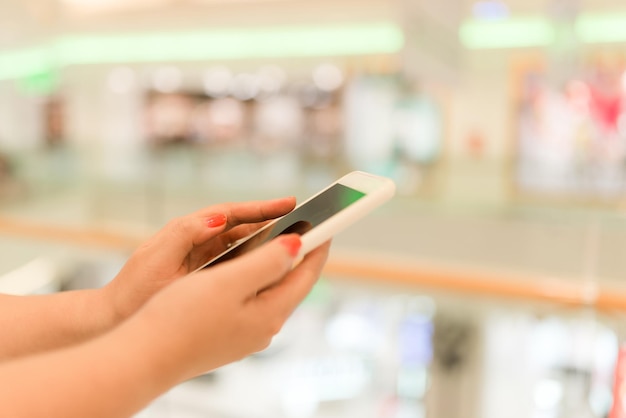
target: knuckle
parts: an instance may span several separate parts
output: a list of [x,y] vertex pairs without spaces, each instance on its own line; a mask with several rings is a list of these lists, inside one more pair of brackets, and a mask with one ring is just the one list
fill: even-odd
[[270,337],[270,340],[276,335],[280,332],[283,326],[283,321],[278,319],[274,319],[274,320],[268,322],[268,330],[267,330]]

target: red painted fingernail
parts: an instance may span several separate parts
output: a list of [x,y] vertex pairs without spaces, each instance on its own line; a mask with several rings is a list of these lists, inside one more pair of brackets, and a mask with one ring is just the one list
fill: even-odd
[[297,235],[290,235],[280,239],[281,243],[287,248],[288,252],[292,257],[296,257],[298,254],[302,245],[301,238]]
[[227,219],[225,215],[221,214],[217,214],[210,217],[206,219],[206,224],[209,228],[213,228],[221,226],[225,224]]

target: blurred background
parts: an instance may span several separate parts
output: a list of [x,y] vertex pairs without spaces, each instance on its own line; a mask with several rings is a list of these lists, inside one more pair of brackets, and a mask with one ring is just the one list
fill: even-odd
[[360,169],[392,177],[398,184],[398,197],[337,237],[323,279],[266,352],[178,386],[148,407],[138,417],[301,418],[539,418],[626,417],[626,330],[623,314],[626,309],[626,7],[622,0],[164,0],[3,0],[0,4],[0,256],[0,292],[27,294],[99,286],[113,278],[136,244],[171,218],[217,202],[295,195],[301,200],[351,169]]

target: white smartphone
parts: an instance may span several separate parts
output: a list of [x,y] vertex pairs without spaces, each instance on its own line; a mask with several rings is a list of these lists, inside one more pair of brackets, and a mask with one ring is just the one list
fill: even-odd
[[360,219],[391,198],[395,193],[395,185],[393,181],[387,178],[358,171],[354,171],[342,177],[327,187],[300,204],[293,210],[287,214],[272,221],[249,236],[239,240],[225,251],[201,266],[198,270],[216,265],[221,262],[229,260],[249,251],[282,234],[297,233],[301,235],[302,246],[299,255],[301,257]]

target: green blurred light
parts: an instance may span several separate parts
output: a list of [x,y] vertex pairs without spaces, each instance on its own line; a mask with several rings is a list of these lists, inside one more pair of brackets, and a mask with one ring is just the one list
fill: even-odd
[[64,39],[58,44],[63,61],[74,64],[113,62],[131,62],[213,60],[275,57],[357,55],[399,52],[403,45],[403,34],[396,25],[384,24],[356,25],[337,27],[292,27],[240,30],[204,31],[177,33],[159,33],[118,36],[88,36]]
[[404,40],[401,29],[393,23],[372,23],[335,26],[279,27],[240,30],[232,29],[199,31],[146,33],[115,35],[91,35],[62,37],[48,46],[0,53],[0,79],[16,78],[43,72],[51,68],[85,64],[184,61],[199,61],[260,58],[363,55],[397,53],[403,48]]
[[626,13],[613,13],[611,14],[586,14],[581,16],[576,23],[576,29],[581,41],[588,43],[602,43],[621,42],[626,41]]
[[53,51],[50,47],[40,46],[41,47],[28,48],[20,50],[8,51],[0,53],[0,80],[4,79],[19,78],[34,74],[38,74],[48,72],[55,64]]
[[19,86],[27,93],[38,95],[47,95],[53,92],[56,88],[58,84],[57,74],[53,71],[46,71],[44,72],[30,75],[20,80]]
[[555,38],[555,31],[553,27],[547,19],[539,17],[526,17],[524,18],[510,18],[498,20],[469,20],[462,24],[459,35],[463,45],[470,49],[491,49],[516,48],[546,46],[554,42]]

